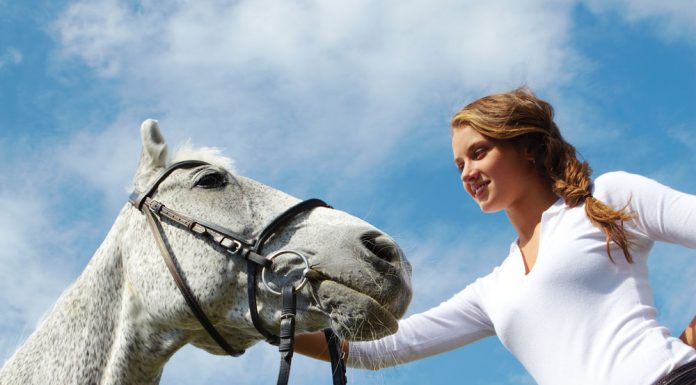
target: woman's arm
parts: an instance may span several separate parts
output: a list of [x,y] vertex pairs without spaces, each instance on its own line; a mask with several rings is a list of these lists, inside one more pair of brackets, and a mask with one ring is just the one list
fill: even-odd
[[[322,331],[318,331],[319,332],[304,333],[295,336],[295,341],[294,350],[299,353],[319,360],[330,361],[328,346],[325,335]],[[342,356],[347,359],[349,348],[348,341],[342,340],[341,343]]]
[[[486,293],[498,284],[499,268],[495,268],[491,273],[475,281],[449,299],[430,309],[399,321],[399,327],[396,333],[373,341],[342,341],[341,350],[347,367],[361,368],[375,370],[416,360],[454,349],[495,334],[495,330],[483,304]],[[298,353],[326,361],[330,360],[327,343],[322,331],[296,335],[295,349]]]
[[[476,283],[469,286],[447,301],[422,313],[416,314],[399,322],[399,329],[395,334],[373,341],[352,342],[342,341],[341,347],[347,366],[375,370],[408,362],[456,348],[494,334],[494,330],[487,316],[479,306]],[[329,361],[327,342],[322,332],[299,334],[295,340],[295,349],[298,353],[322,360]]]
[[[630,201],[630,211],[637,214],[634,222],[639,230],[645,235],[654,240],[663,241],[680,244],[687,247],[696,248],[696,200],[696,196],[677,191],[650,179],[637,175],[620,172],[611,174],[608,187],[616,191],[629,191],[628,197],[621,198]],[[696,318],[695,316],[679,337],[686,344],[696,349]]]
[[626,226],[652,240],[673,243],[696,249],[696,196],[678,191],[643,176],[624,172],[611,172],[598,177],[595,184],[600,196],[606,196],[605,203],[614,208],[621,208],[628,203],[627,211],[634,214],[634,219]]
[[[651,239],[679,244],[696,249],[696,196],[674,190],[653,180],[637,175],[621,172],[611,173],[609,188],[615,191],[629,191],[628,197],[621,198],[630,201],[630,211],[637,214],[634,222],[639,230]],[[696,348],[696,317],[694,317],[679,338],[692,348]]]
[[680,338],[684,343],[690,346],[696,350],[696,317],[694,317],[681,335]]

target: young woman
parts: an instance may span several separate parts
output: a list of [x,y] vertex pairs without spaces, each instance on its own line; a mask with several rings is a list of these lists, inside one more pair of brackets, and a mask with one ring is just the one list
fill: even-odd
[[[654,241],[667,241],[696,249],[696,196],[678,192],[642,176],[621,172],[606,173],[591,182],[589,165],[577,159],[574,147],[565,141],[553,120],[553,110],[550,104],[537,98],[527,89],[518,89],[511,92],[484,97],[466,106],[454,116],[451,125],[452,148],[465,190],[484,212],[505,211],[518,236],[511,246],[509,256],[489,274],[476,280],[450,299],[429,310],[402,320],[397,333],[376,341],[343,343],[349,366],[376,369],[411,361],[457,348],[495,334],[541,385],[597,384],[604,385],[696,384],[696,356],[693,321],[678,340],[656,321],[648,278],[647,258]],[[297,352],[328,360],[323,333],[297,336]]]

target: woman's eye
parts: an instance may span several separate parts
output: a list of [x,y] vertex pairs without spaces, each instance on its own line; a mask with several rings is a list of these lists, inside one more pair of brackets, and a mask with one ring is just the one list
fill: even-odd
[[486,153],[485,149],[481,148],[475,150],[473,156],[474,154],[474,159],[478,160],[482,158]]
[[223,186],[226,182],[225,176],[219,173],[210,173],[203,176],[196,181],[195,186],[208,189],[215,188]]

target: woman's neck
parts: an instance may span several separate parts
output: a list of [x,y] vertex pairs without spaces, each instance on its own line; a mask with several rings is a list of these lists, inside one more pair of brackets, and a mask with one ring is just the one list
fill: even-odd
[[545,184],[540,184],[535,188],[530,188],[522,199],[516,202],[506,209],[506,213],[510,222],[516,230],[520,244],[524,244],[532,238],[536,229],[540,223],[543,212],[556,202],[559,197]]

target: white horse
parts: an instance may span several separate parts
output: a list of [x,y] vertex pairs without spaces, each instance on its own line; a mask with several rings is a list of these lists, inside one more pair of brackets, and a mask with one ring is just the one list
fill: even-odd
[[[64,293],[36,330],[0,370],[0,384],[158,384],[165,362],[188,342],[213,354],[225,354],[202,328],[172,280],[143,214],[128,203],[123,207],[108,234],[81,275]],[[356,340],[376,338],[396,331],[397,321],[405,312],[411,297],[410,266],[395,243],[386,235],[364,221],[334,209],[318,208],[295,218],[270,238],[263,253],[284,249],[300,250],[308,257],[311,268],[308,284],[298,291],[297,331],[314,331],[331,326],[343,337]],[[252,180],[232,174],[223,166],[230,162],[210,150],[189,151],[185,157],[204,160],[212,164],[174,171],[158,188],[154,198],[188,215],[218,224],[250,238],[274,217],[298,202],[296,198]],[[206,314],[232,348],[242,351],[263,338],[252,324],[247,299],[245,261],[224,251],[217,245],[165,220],[161,225],[169,246],[189,285]],[[146,120],[141,127],[142,155],[134,180],[134,187],[141,192],[167,164],[167,147],[155,121]],[[265,285],[257,284],[258,311],[264,328],[277,335],[282,303]],[[297,258],[274,261],[274,270],[287,272],[301,267]]]

